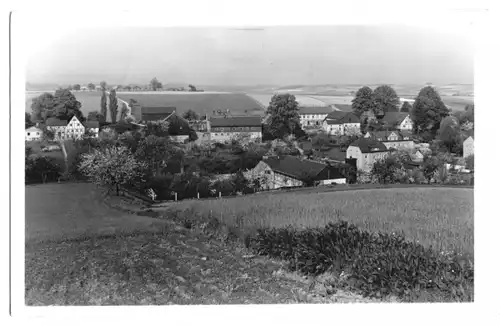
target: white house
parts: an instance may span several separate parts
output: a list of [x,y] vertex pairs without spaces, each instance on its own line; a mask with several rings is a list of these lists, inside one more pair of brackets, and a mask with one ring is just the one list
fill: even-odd
[[333,109],[330,107],[299,107],[300,124],[302,128],[307,127],[314,127],[321,128],[325,119],[329,113],[333,112]]
[[396,131],[389,131],[385,130],[383,131],[369,131],[365,134],[365,138],[370,138],[382,142],[387,148],[400,149],[413,149],[415,145],[414,141],[412,140],[406,132]]
[[222,142],[222,143],[231,141],[234,137],[246,136],[250,139],[257,141],[262,139],[262,122],[260,117],[252,116],[230,116],[228,117],[212,118],[207,121],[207,128],[212,142]]
[[370,172],[374,163],[378,160],[385,158],[389,153],[387,147],[382,143],[376,140],[369,138],[361,138],[351,143],[347,149],[346,154],[346,158],[350,159],[355,157],[356,161],[357,169],[367,172]]
[[358,117],[352,112],[335,111],[327,115],[323,122],[323,130],[331,135],[354,135],[360,133],[360,121]]
[[464,140],[463,145],[463,157],[465,158],[469,156],[474,154],[474,140],[473,136],[470,136]]
[[[45,123],[48,129],[54,132],[54,140],[69,139],[76,139],[80,138],[84,135],[85,131],[85,126],[80,122],[76,116],[73,116],[70,121],[63,120],[53,117],[47,119]],[[95,126],[91,128],[95,131]],[[98,125],[97,128],[98,131]]]
[[39,140],[42,138],[43,134],[43,130],[35,126],[33,126],[26,129],[25,130],[25,141],[32,141]]
[[413,122],[409,114],[404,112],[387,112],[383,118],[382,117],[382,122],[386,127],[404,131],[412,131],[413,129]]

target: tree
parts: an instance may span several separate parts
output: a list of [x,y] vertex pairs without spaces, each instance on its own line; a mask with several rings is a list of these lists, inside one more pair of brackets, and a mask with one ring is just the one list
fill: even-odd
[[80,84],[77,84],[73,85],[73,90],[79,91],[81,88]]
[[91,111],[88,113],[87,120],[90,121],[97,121],[100,123],[106,122],[104,117],[100,112],[95,110],[96,111]]
[[187,86],[191,89],[188,91],[194,92],[198,91],[197,90],[195,86],[191,84],[190,84]]
[[427,131],[434,136],[439,128],[441,120],[445,117],[449,115],[449,109],[445,106],[438,93],[432,86],[427,86],[421,89],[415,101],[411,111],[411,116],[414,123],[414,131],[417,135]]
[[103,117],[107,120],[107,94],[104,88],[102,89],[101,90],[101,99],[100,103],[101,107],[101,111],[100,112]]
[[300,120],[298,104],[294,95],[288,94],[275,94],[272,98],[265,114],[269,117],[267,121],[268,132],[275,138],[284,139],[287,135],[294,134],[295,129],[300,128]]
[[357,91],[352,101],[352,109],[354,113],[360,118],[364,112],[373,111],[373,92],[371,88],[367,86],[364,86]]
[[32,119],[35,121],[43,121],[52,116],[53,116],[55,111],[54,108],[56,104],[54,99],[54,95],[46,92],[42,94],[37,97],[32,99],[31,109],[32,111]]
[[101,81],[100,84],[101,90],[103,90],[103,91],[107,89],[107,85],[106,81]]
[[64,120],[70,120],[74,115],[82,122],[86,121],[82,111],[80,110],[81,104],[70,90],[66,89],[60,89],[55,91],[54,97],[55,107],[55,114],[57,118]]
[[121,105],[120,112],[120,116],[119,121],[125,121],[128,116],[130,116],[130,111],[129,106],[122,102]]
[[138,161],[132,154],[129,149],[123,146],[116,146],[99,149],[94,149],[89,153],[82,154],[82,158],[78,169],[92,182],[100,186],[108,187],[109,191],[113,189],[116,190],[116,195],[120,195],[120,187],[131,184],[135,181],[143,180],[142,178],[147,167],[146,163]]
[[378,121],[375,115],[372,110],[367,110],[362,113],[360,117],[360,127],[361,131],[364,135],[367,131],[373,130]]
[[157,91],[157,90],[162,88],[162,83],[158,81],[156,77],[152,79],[150,83],[151,87],[152,87],[153,91]]
[[466,163],[466,168],[473,171],[474,169],[474,154],[470,155],[465,159]]
[[199,116],[194,110],[190,109],[181,116],[185,119],[189,121],[194,121],[199,120]]
[[109,106],[110,110],[111,120],[112,123],[116,123],[117,119],[118,109],[118,103],[116,95],[116,91],[117,90],[113,89],[110,91],[109,98],[109,102],[110,102]]
[[31,120],[31,114],[27,112],[25,112],[25,128],[28,128],[34,125]]
[[166,167],[170,155],[169,155],[172,151],[172,145],[166,137],[159,137],[154,135],[150,135],[145,138],[139,141],[137,148],[135,152],[135,157],[139,160],[147,163],[150,170],[155,174],[155,172],[165,167]]
[[387,112],[399,112],[399,97],[394,89],[388,85],[382,85],[378,87],[373,91],[373,95],[374,113],[378,119],[383,118]]
[[402,106],[401,108],[401,112],[407,112],[409,113],[411,111],[412,107],[410,103],[406,101],[404,101]]
[[56,163],[54,158],[40,155],[29,155],[25,163],[25,174],[26,182],[38,182],[45,183],[50,180],[51,181],[56,181],[60,175],[60,166]]
[[95,86],[93,83],[88,83],[87,88],[88,86],[88,89],[92,91],[95,90],[96,87]]
[[442,119],[440,124],[440,128],[438,132],[439,138],[443,145],[447,148],[449,152],[459,153],[462,152],[462,142],[460,126],[459,120],[453,116],[449,116]]
[[376,178],[379,182],[384,184],[387,183],[394,183],[398,181],[398,171],[402,169],[403,167],[402,163],[397,156],[390,155],[383,159],[378,160],[374,163],[371,171],[371,175]]

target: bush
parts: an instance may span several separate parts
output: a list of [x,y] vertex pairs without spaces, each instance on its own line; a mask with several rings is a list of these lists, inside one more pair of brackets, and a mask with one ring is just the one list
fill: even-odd
[[310,275],[318,275],[328,271],[348,274],[346,285],[360,291],[367,297],[383,297],[389,295],[395,295],[403,299],[422,291],[439,293],[441,298],[445,297],[461,301],[470,301],[473,293],[467,289],[472,289],[474,278],[472,262],[465,257],[455,253],[441,254],[419,244],[407,241],[401,234],[369,233],[343,221],[337,223],[331,223],[323,228],[310,228],[303,230],[297,230],[290,227],[286,228],[259,229],[250,241],[250,247],[259,254],[287,260],[292,271],[297,271]]

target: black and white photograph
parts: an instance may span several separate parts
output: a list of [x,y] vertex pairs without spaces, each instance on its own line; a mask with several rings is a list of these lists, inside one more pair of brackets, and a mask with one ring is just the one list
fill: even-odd
[[[483,16],[459,16],[451,22],[414,24],[412,19],[373,23],[356,20],[316,24],[237,24],[134,24],[135,12],[116,9],[110,22],[96,17],[62,17],[58,12],[34,13],[13,12],[11,20],[12,27],[24,30],[21,36],[11,35],[11,50],[29,49],[12,60],[24,62],[21,79],[25,112],[24,146],[25,166],[23,187],[20,176],[11,180],[24,190],[24,216],[14,216],[24,224],[24,257],[15,258],[24,263],[23,303],[25,307],[74,306],[158,306],[300,304],[475,303],[475,207],[474,202],[475,158],[475,23]],[[20,121],[12,119],[12,137],[21,137]],[[147,22],[149,15],[141,13],[142,20]]]

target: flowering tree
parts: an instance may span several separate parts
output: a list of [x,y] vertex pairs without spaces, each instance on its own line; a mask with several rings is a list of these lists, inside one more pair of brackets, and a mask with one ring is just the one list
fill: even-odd
[[128,148],[121,146],[118,147],[110,147],[99,149],[95,149],[91,152],[83,154],[79,167],[79,170],[92,182],[100,186],[108,187],[109,191],[114,188],[119,196],[120,187],[130,183],[137,179],[141,179],[148,164],[136,160]]

